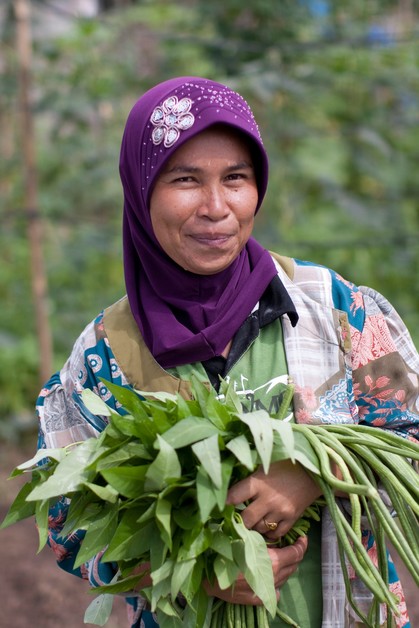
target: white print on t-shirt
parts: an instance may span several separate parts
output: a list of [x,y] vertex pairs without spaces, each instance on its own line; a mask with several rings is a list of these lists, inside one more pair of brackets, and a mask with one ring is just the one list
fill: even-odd
[[[264,410],[273,415],[277,414],[281,405],[284,392],[284,384],[288,385],[288,374],[275,377],[254,389],[246,386],[248,379],[245,375],[240,374],[240,382],[233,380],[233,389],[238,396],[244,412],[250,412],[258,410]],[[290,421],[292,417],[292,412],[283,420]],[[226,382],[229,383],[232,381],[230,376],[226,376]],[[217,396],[220,400],[224,399],[224,395]]]

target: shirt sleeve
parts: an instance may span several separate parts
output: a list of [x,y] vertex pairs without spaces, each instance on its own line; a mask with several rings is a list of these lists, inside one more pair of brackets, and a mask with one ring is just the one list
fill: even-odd
[[419,431],[418,383],[419,377],[419,357],[408,330],[393,306],[380,294],[373,289],[361,286],[354,302],[357,308],[362,308],[364,317],[362,328],[351,327],[351,336],[353,353],[352,362],[355,399],[359,409],[360,423],[392,430],[402,436],[418,440]]
[[[76,342],[69,358],[61,370],[53,375],[41,391],[37,403],[37,413],[39,421],[38,449],[61,447],[93,437],[97,437],[107,424],[107,417],[93,415],[82,402],[81,394],[84,389],[92,390],[118,411],[118,404],[103,383],[101,378],[122,385],[127,384],[117,364],[106,338],[101,332],[102,317],[100,316],[88,325]],[[116,568],[112,563],[101,562],[102,552],[78,568],[74,569],[74,562],[85,532],[80,530],[67,537],[62,537],[61,532],[66,519],[70,501],[66,496],[62,496],[51,508],[49,514],[48,542],[54,553],[59,566],[65,570],[89,581],[92,586],[98,586],[110,582],[115,574]]]

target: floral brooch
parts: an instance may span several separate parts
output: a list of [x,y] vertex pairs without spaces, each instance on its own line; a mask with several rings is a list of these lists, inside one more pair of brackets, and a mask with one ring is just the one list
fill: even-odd
[[161,106],[157,106],[153,111],[151,115],[150,120],[154,127],[152,134],[152,140],[155,145],[159,145],[162,141],[166,148],[173,146],[180,136],[180,132],[191,128],[195,121],[195,117],[190,111],[191,107],[193,103],[191,99],[185,97],[180,100],[175,96],[171,96],[165,100]]

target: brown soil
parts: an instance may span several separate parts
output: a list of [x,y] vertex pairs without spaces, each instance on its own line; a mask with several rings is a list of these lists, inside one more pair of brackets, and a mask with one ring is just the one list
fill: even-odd
[[[85,624],[83,620],[85,610],[93,598],[89,593],[88,583],[63,571],[57,567],[53,554],[47,546],[37,555],[38,535],[33,519],[27,519],[0,531],[0,557],[1,573],[0,596],[0,626],[6,628],[84,628],[93,624]],[[16,478],[6,481],[13,468],[33,455],[30,448],[20,449],[0,442],[0,522],[4,517],[10,504],[26,479]],[[128,628],[124,600],[115,598],[112,615],[106,628]]]
[[[57,568],[53,553],[46,547],[37,555],[38,536],[33,519],[31,519],[22,521],[0,531],[0,561],[1,569],[0,604],[0,626],[6,628],[83,628],[93,625],[83,623],[84,611],[93,599],[89,592],[88,583]],[[7,479],[13,468],[33,455],[31,447],[20,448],[0,442],[0,522],[4,518],[9,506],[26,478]],[[416,587],[403,567],[399,565],[399,572],[404,581],[412,628],[419,628],[419,601]],[[127,628],[128,624],[123,599],[115,598],[112,615],[105,628]]]

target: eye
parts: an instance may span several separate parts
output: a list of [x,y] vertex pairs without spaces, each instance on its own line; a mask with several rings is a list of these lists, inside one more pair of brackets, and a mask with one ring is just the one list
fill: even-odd
[[246,174],[242,172],[234,172],[236,173],[232,173],[226,176],[226,180],[229,181],[233,181],[235,182],[243,179],[247,179],[248,178]]
[[173,181],[173,183],[189,183],[194,181],[195,180],[193,176],[190,175],[186,175],[181,177],[176,177]]
[[195,183],[196,180],[195,177],[189,174],[186,174],[181,177],[175,177],[169,182],[173,185],[178,185],[183,186],[189,184]]

